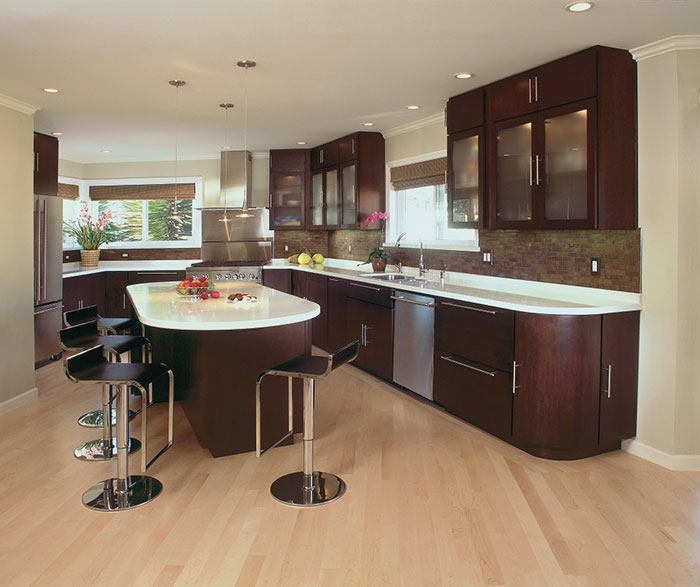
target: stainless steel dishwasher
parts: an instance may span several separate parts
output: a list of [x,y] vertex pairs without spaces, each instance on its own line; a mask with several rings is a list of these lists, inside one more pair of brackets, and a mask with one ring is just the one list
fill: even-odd
[[434,323],[435,303],[433,298],[408,292],[395,291],[391,299],[395,300],[394,321],[393,381],[398,384],[422,396],[433,400]]

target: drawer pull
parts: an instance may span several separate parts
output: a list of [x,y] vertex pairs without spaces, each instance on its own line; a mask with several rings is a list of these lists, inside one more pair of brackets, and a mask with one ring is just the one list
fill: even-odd
[[449,306],[462,309],[483,313],[494,315],[498,314],[496,311],[483,309],[469,306],[466,306],[449,302],[442,302],[443,305]]
[[611,388],[612,370],[612,366],[610,363],[607,367],[603,367],[603,370],[607,370],[608,375],[607,376],[607,389],[603,389],[603,394],[604,392],[609,400],[611,397]]
[[342,280],[335,278],[328,277],[329,281],[338,282],[339,282]]
[[153,271],[151,272],[137,272],[137,275],[177,275],[177,271],[166,272],[168,271]]
[[513,365],[512,384],[512,394],[515,395],[516,391],[519,387],[516,383],[516,373],[517,367],[521,366],[515,361],[513,361]]
[[380,288],[375,287],[362,284],[353,282],[350,282],[350,285],[363,288],[372,290],[377,291],[382,291],[382,289]]
[[489,371],[483,370],[461,362],[454,359],[448,356],[441,356],[441,359],[469,369],[480,373],[489,376],[494,377],[496,373],[495,371]]
[[433,308],[435,307],[435,303],[431,302],[425,302],[414,300],[409,299],[402,296],[390,296],[391,299],[394,300],[408,303],[416,305],[428,307]]

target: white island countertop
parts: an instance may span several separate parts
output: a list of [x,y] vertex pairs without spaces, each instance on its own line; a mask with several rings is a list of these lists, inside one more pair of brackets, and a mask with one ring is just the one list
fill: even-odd
[[[206,331],[238,330],[281,326],[310,320],[319,315],[320,309],[318,304],[253,283],[241,282],[221,286],[218,290],[221,294],[221,298],[192,301],[183,296],[177,294],[174,288],[177,282],[163,282],[129,285],[127,291],[137,315],[142,324],[153,327],[176,330]],[[257,302],[252,303],[230,302],[226,298],[233,293],[251,294],[257,297]]]

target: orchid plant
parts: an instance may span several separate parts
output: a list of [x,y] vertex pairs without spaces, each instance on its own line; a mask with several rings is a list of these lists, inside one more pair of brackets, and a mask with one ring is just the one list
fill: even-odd
[[115,236],[115,231],[112,225],[112,212],[102,211],[95,221],[89,213],[88,201],[81,201],[81,207],[77,220],[64,221],[64,233],[76,239],[83,250],[96,250],[102,245],[114,240]]
[[371,263],[373,259],[377,258],[380,259],[388,259],[391,257],[384,251],[383,246],[385,231],[385,223],[389,216],[388,212],[376,211],[367,217],[364,224],[366,229],[367,228],[376,221],[380,222],[380,236],[378,245],[370,252],[367,261],[361,264]]

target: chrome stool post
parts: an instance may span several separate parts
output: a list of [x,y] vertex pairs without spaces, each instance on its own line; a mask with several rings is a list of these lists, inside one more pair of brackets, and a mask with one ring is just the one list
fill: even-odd
[[[320,505],[333,501],[342,496],[346,489],[346,484],[341,478],[333,474],[314,470],[314,454],[313,450],[314,430],[315,383],[340,366],[355,359],[359,351],[359,341],[355,341],[326,357],[322,357],[309,355],[298,357],[270,369],[263,371],[258,375],[256,385],[256,456],[260,456],[293,434],[292,382],[294,377],[303,378],[303,470],[285,475],[275,480],[270,487],[271,495],[281,503],[297,507],[306,507]],[[289,431],[281,438],[264,450],[261,445],[261,383],[263,378],[268,375],[288,376]]]

